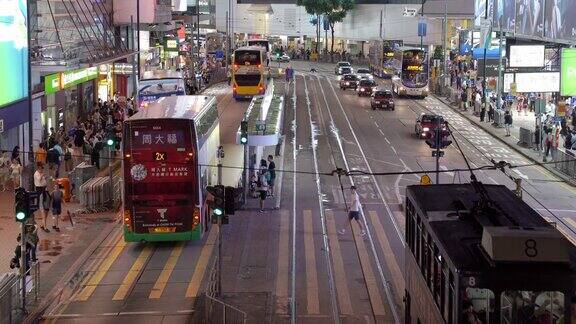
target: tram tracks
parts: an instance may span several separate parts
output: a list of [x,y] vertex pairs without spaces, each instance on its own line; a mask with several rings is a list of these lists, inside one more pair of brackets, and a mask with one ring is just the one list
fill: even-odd
[[[346,171],[359,170],[366,170],[372,172],[362,145],[358,139],[347,115],[334,88],[327,77],[326,80],[340,107],[341,115],[346,122],[346,131],[351,133],[353,139],[350,143],[355,145],[360,152],[361,157],[359,165],[354,165],[348,161],[348,155],[344,147],[343,140],[340,130],[328,103],[327,95],[331,95],[329,91],[325,91],[322,81],[325,77],[315,76],[320,91],[315,91],[317,96],[322,96],[330,125],[327,128],[324,121],[322,105],[318,103],[318,110],[320,117],[320,124],[327,138],[327,142],[331,153],[331,161],[334,166],[344,165]],[[379,288],[373,286],[376,281],[372,269],[370,259],[372,259],[377,269],[378,278],[385,295],[394,322],[399,323],[400,317],[390,287],[390,282],[385,273],[383,264],[377,251],[373,236],[371,224],[362,210],[361,215],[362,221],[366,230],[367,241],[371,255],[361,253],[366,249],[364,241],[356,235],[353,235],[357,253],[361,263],[366,287],[370,300],[374,317],[376,320],[382,314],[381,303]],[[372,175],[371,180],[371,185],[376,188],[378,194],[393,225],[403,247],[404,242],[403,237],[390,208],[376,179]],[[349,177],[350,185],[358,185],[355,181],[354,177]],[[333,147],[330,138],[336,141],[337,150]],[[398,290],[397,294],[403,293]],[[336,161],[341,162],[339,165]]]

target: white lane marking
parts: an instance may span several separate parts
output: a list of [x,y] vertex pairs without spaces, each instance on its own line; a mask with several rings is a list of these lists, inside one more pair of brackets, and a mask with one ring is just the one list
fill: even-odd
[[335,285],[332,270],[332,264],[330,256],[330,251],[327,232],[325,215],[324,211],[323,196],[321,189],[321,185],[319,173],[317,154],[317,141],[315,135],[315,128],[313,122],[308,89],[306,79],[305,77],[304,82],[307,107],[309,117],[311,136],[312,150],[313,154],[314,166],[318,199],[323,241],[326,260],[327,273],[329,282],[330,298],[331,302],[333,319],[334,323],[340,323],[338,305],[336,299]]
[[[455,176],[454,175],[454,172],[444,172],[451,177]],[[448,169],[445,165],[441,165],[440,168],[440,169],[444,170],[448,170]]]
[[[292,241],[291,280],[291,298],[290,302],[291,314],[291,324],[296,324],[296,254],[296,211],[297,175],[295,172],[293,175],[293,198]],[[296,82],[294,82],[293,95],[292,99],[293,101],[293,123],[292,127],[293,135],[293,168],[296,168],[297,162],[297,150],[296,148],[297,138],[296,109],[296,102],[297,98],[296,93]]]
[[521,170],[516,169],[512,169],[512,171],[519,175],[522,178],[526,180],[529,180],[529,177],[520,171]]
[[[384,137],[385,140],[388,144],[392,144],[391,143],[387,138],[388,137]],[[381,131],[381,134],[384,136],[386,135]]]
[[[371,247],[374,256],[381,280],[385,290],[389,305],[396,323],[400,323],[400,318],[397,312],[395,303],[392,298],[391,290],[389,286],[389,282],[385,278],[381,262],[375,247],[374,241],[372,237],[371,231],[368,224],[362,208],[361,213]],[[351,132],[363,157],[369,172],[373,173],[363,150],[340,100],[334,88],[330,82],[329,85],[333,92],[338,102],[342,112],[347,122]],[[385,200],[384,195],[373,174],[372,179],[376,187],[391,220],[400,238],[400,241],[404,247],[405,243],[402,235],[390,208],[388,204]],[[343,148],[340,146],[341,153],[347,170],[350,171],[350,169]],[[319,76],[318,81],[327,107],[329,106]],[[330,109],[328,110],[333,123],[334,123]],[[350,178],[351,183],[354,184],[352,176]]]
[[390,147],[394,152],[395,155],[399,155],[398,154],[396,150],[393,146],[390,146]]

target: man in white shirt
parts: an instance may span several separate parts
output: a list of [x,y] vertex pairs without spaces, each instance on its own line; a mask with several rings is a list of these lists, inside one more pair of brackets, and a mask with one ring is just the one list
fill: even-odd
[[[361,230],[361,234],[363,237],[366,233],[361,222],[360,221],[360,214],[362,206],[360,202],[360,199],[355,186],[351,186],[350,188],[351,192],[351,197],[350,195],[351,201],[351,205],[349,209],[348,214],[349,222],[350,222],[354,219],[357,223]],[[339,231],[340,235],[345,233],[345,229],[343,229]]]

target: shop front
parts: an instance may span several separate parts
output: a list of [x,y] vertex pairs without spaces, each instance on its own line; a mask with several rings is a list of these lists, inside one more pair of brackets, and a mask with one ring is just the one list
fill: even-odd
[[50,128],[57,129],[61,127],[68,129],[75,126],[77,118],[85,118],[93,107],[95,101],[95,88],[94,81],[98,76],[98,67],[90,67],[90,68],[67,71],[44,76],[44,90],[45,100],[43,100],[41,119],[44,134],[47,135]]
[[98,86],[98,98],[104,101],[112,99],[116,96],[123,97],[131,97],[134,91],[133,72],[133,67],[131,63],[114,63],[112,64],[103,64],[98,67],[99,75],[97,82]]

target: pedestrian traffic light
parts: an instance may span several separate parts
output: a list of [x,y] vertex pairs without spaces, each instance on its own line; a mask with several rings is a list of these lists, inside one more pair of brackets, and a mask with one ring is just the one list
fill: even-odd
[[248,122],[246,121],[241,121],[240,133],[240,143],[246,145],[248,141]]
[[17,222],[25,222],[30,216],[30,209],[28,192],[23,188],[16,188],[15,191],[15,218]]
[[207,191],[213,196],[212,215],[212,222],[217,223],[219,218],[223,216],[225,212],[225,187],[222,185],[218,185],[214,186],[208,186]]

